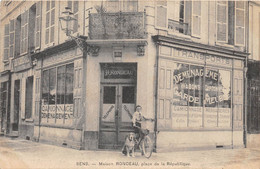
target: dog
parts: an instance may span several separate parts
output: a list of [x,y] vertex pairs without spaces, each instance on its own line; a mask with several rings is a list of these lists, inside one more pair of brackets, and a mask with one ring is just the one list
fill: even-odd
[[124,145],[122,149],[122,153],[127,155],[127,157],[130,157],[130,150],[131,152],[131,156],[134,157],[135,157],[135,150],[134,152],[136,140],[135,139],[135,133],[131,133],[133,132],[129,133],[127,136],[126,134],[125,141]]

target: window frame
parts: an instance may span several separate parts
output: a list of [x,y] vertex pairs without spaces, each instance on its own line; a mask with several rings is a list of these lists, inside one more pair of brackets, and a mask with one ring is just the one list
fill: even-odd
[[[29,44],[28,39],[29,31],[28,33],[29,27],[29,9],[28,9],[22,13],[21,18],[21,29],[20,44],[20,55],[23,55],[28,53]],[[24,18],[26,17],[27,19]],[[24,21],[25,19],[25,23]]]
[[[245,38],[246,26],[245,28],[246,24],[245,26],[246,22],[246,3],[244,1],[238,1],[242,3],[243,2],[244,4],[244,9],[238,8],[237,7],[237,1],[234,1],[235,5],[234,3],[234,14],[235,12],[234,19],[234,45],[237,46],[245,46],[246,36]],[[236,32],[237,28],[241,28],[242,27],[244,29],[243,33],[243,37],[244,39],[243,44],[238,44],[236,41]],[[241,26],[237,26],[237,21],[236,23],[237,17],[237,10],[243,11],[244,17],[244,24],[243,22],[244,27]]]
[[[64,95],[63,102],[65,102],[61,104],[65,106],[69,104],[73,105],[73,114],[74,116],[76,112],[75,109],[74,103],[75,97],[74,92],[75,86],[74,82],[75,76],[74,78],[75,74],[74,67],[75,69],[75,64],[74,62],[71,62],[67,63],[51,67],[50,67],[43,69],[43,72],[47,72],[46,77],[42,76],[42,79],[41,86],[44,87],[44,78],[46,78],[48,79],[48,83],[46,86],[48,90],[48,99],[45,104],[41,103],[41,106],[45,105],[47,106],[51,105],[55,105],[57,108],[57,105],[61,105],[57,103],[58,91],[59,90],[58,87],[59,82],[58,79],[58,69],[61,67],[65,67],[65,73],[63,78],[65,78]],[[71,65],[73,65],[73,69],[72,69],[71,73],[73,73],[73,77],[69,80],[72,80],[73,81],[71,85],[72,85],[72,100],[70,100],[70,103],[66,103],[67,98],[67,94],[66,91],[67,85],[66,85],[68,81],[67,80],[67,75],[68,77],[67,71],[67,67]],[[50,97],[50,70],[51,70],[54,69],[55,71],[55,78],[56,76],[55,83],[55,104],[51,104],[49,103]],[[41,93],[40,93],[43,99],[43,90],[41,90]],[[62,120],[66,120],[65,118]],[[48,111],[49,113],[49,108]],[[64,112],[65,114],[65,109]],[[56,125],[56,122],[55,123]]]
[[[191,13],[191,22],[190,26],[191,30],[191,36],[199,38],[201,37],[201,30],[202,26],[201,21],[202,14],[201,16],[202,11],[201,8],[202,10],[202,5],[201,1],[192,1],[192,5],[190,6],[192,6]],[[197,17],[199,20],[199,24],[198,22],[199,26],[199,34],[195,34],[194,31],[193,27],[194,19],[193,17]],[[194,3],[196,2],[200,2],[200,15],[193,14],[195,13],[194,10]],[[184,16],[185,14],[185,1],[184,3]],[[185,20],[185,15],[184,18]]]
[[[45,22],[45,39],[44,44],[47,46],[49,46],[55,42],[54,35],[53,37],[51,33],[52,31],[53,28],[53,33],[55,36],[55,29],[56,21],[55,23],[56,19],[55,17],[56,15],[56,1],[54,0],[49,0],[45,2],[46,7],[45,9],[45,15],[46,13]],[[47,25],[47,17],[49,21],[48,26]],[[46,36],[47,38],[47,30],[48,32],[48,40],[47,40]],[[52,24],[52,18],[54,19]],[[47,7],[47,6],[49,6],[49,10]],[[50,3],[49,4],[49,5],[46,4]],[[49,12],[49,17],[48,15]],[[53,16],[54,14],[54,18]]]
[[[5,63],[9,61],[9,51],[10,37],[10,33],[9,35],[10,29],[10,24],[8,23],[9,24],[5,24],[4,35],[4,37],[3,50],[4,48],[3,53],[3,62]],[[7,54],[4,52],[7,51]],[[8,29],[8,34],[7,32]],[[8,42],[7,40],[8,37]]]
[[[219,43],[223,43],[228,44],[228,1],[226,1],[226,4],[223,4],[218,1],[214,2],[216,3],[216,14],[215,12],[216,18],[215,16],[216,24],[216,42]],[[218,17],[217,19],[218,15],[218,5],[222,6],[226,6],[226,23],[225,21],[226,27],[226,36],[225,41],[218,40],[218,24],[224,25],[223,24],[225,23],[221,22],[218,22]],[[222,0],[221,2],[223,2]]]

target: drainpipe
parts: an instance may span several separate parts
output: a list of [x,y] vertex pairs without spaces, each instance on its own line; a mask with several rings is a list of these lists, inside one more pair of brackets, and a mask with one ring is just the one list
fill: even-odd
[[154,124],[155,140],[154,138],[155,146],[155,150],[153,151],[157,152],[157,131],[158,133],[157,128],[157,117],[158,101],[158,82],[159,84],[158,80],[159,81],[158,75],[159,67],[159,46],[157,42],[156,43],[156,57],[155,72],[156,70],[155,74],[156,72],[155,88],[155,119]]
[[40,79],[40,96],[39,107],[39,111],[38,115],[39,113],[38,126],[38,136],[37,140],[39,143],[40,138],[40,134],[41,120],[41,109],[42,95],[42,91],[43,77],[43,69],[42,71],[43,63],[43,56],[41,56],[41,60],[40,71],[41,76],[40,77],[41,81]]
[[[243,129],[244,127],[244,145],[246,149],[247,147],[247,103],[248,99],[247,90],[247,84],[248,86],[247,82],[248,78],[247,80],[248,62],[248,56],[247,54],[245,62],[244,75],[245,82],[244,89],[244,118]],[[246,47],[246,52],[248,52],[249,46],[249,0],[247,3],[247,22],[246,20],[248,27],[247,26],[246,36],[246,40],[247,38],[246,44],[247,42]]]

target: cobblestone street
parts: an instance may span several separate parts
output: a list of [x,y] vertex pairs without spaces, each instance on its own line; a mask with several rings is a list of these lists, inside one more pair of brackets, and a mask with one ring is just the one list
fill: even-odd
[[43,144],[25,140],[13,139],[2,137],[0,139],[0,169],[6,169],[10,168],[15,169],[23,168],[27,169],[29,168],[33,169],[40,168],[63,168],[61,169],[70,168],[68,169],[77,168],[132,168],[136,167],[141,168],[215,168],[234,168],[238,169],[241,168],[260,169],[260,149],[223,149],[213,150],[172,152],[168,153],[154,153],[150,159],[141,156],[140,152],[136,152],[136,156],[135,158],[123,156],[119,151],[95,151],[77,150],[61,147]]

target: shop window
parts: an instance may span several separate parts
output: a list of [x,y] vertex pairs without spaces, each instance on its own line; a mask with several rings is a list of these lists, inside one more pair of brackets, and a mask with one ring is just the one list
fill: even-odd
[[188,89],[189,83],[189,78],[187,78],[189,70],[189,65],[180,63],[176,63],[174,64],[173,83],[173,104],[175,105],[184,106],[188,106],[188,101],[189,87]]
[[201,33],[201,1],[186,1],[182,0],[172,1],[160,0],[162,1],[156,1],[156,26],[160,28],[166,28],[171,32],[175,32],[193,36],[200,37]]
[[[41,118],[50,118],[54,119],[56,118],[56,123],[62,124],[63,123],[68,119],[72,119],[73,113],[73,104],[75,104],[73,100],[73,91],[74,85],[73,87],[74,79],[74,64],[69,64],[57,67],[46,70],[43,71],[42,94],[42,106],[44,109],[44,116]],[[46,112],[47,113],[51,114],[47,117],[45,116]],[[51,120],[50,123],[55,122],[55,121]]]
[[49,97],[48,101],[49,105],[55,105],[56,103],[56,68],[53,68],[49,70]]
[[26,81],[26,96],[25,100],[26,98],[25,107],[25,118],[28,119],[32,118],[32,107],[33,103],[32,105],[33,101],[33,76],[31,76],[27,78]]
[[66,66],[60,66],[59,68],[58,66],[57,73],[57,104],[64,104],[65,102],[65,87],[66,83],[65,85],[66,77]]
[[227,43],[232,45],[243,46],[245,45],[245,13],[246,3],[243,1],[217,1],[217,30],[217,42]]
[[[159,119],[167,119],[172,118],[172,127],[175,128],[195,127],[196,128],[210,128],[214,127],[229,128],[231,125],[231,71],[229,70],[215,69],[203,66],[186,64],[182,63],[172,62],[171,67],[167,67],[167,69],[172,69],[172,97],[170,100],[169,96],[164,95],[163,93],[169,93],[168,89],[160,90],[161,94],[160,94],[158,114]],[[164,76],[163,74],[159,74],[159,76]]]
[[66,83],[65,92],[65,104],[73,104],[73,85],[74,73],[73,75],[74,71],[74,64],[68,64],[70,65],[66,65],[66,81],[65,85]]
[[44,72],[43,70],[43,77],[42,92],[42,104],[44,105],[48,105],[49,95],[49,70],[45,70]]
[[125,1],[119,0],[106,0],[104,3],[104,5],[106,12],[120,12],[118,11],[125,12],[137,12],[138,10],[138,0],[123,0]]
[[45,33],[45,44],[49,44],[54,42],[54,38],[55,24],[55,0],[51,0],[53,1],[46,1],[46,16]]

